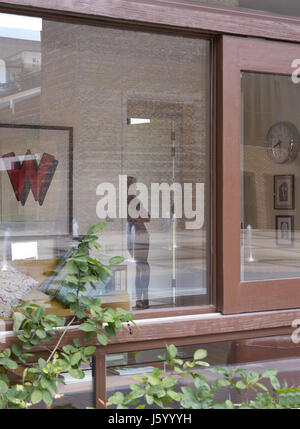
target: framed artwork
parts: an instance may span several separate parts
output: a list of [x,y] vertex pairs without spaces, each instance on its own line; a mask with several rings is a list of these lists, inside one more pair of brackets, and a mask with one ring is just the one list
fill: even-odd
[[73,173],[73,131],[72,127],[49,126],[0,124],[0,238],[9,232],[12,237],[26,238],[70,235],[72,231],[73,187],[72,181]]
[[295,202],[294,175],[274,175],[274,209],[279,210],[294,210],[295,206]]
[[293,244],[294,236],[294,216],[283,216],[279,215],[281,216],[276,216],[276,240],[278,245],[285,246],[289,246]]

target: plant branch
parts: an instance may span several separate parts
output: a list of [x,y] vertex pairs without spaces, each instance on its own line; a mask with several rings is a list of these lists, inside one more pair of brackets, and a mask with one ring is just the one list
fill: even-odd
[[76,317],[74,315],[73,317],[66,327],[64,331],[60,337],[59,340],[54,348],[52,352],[47,360],[47,363],[51,360],[57,350],[63,339],[67,331],[69,326],[75,321]]

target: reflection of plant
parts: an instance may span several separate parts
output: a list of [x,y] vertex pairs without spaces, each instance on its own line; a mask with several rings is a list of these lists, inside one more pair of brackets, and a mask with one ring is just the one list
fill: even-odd
[[[145,374],[141,377],[135,377],[139,382],[130,386],[131,392],[126,396],[121,392],[117,392],[109,398],[109,405],[116,405],[118,409],[135,408],[139,409],[154,405],[160,408],[203,409],[268,409],[300,407],[300,389],[290,389],[286,387],[281,388],[278,380],[276,370],[266,370],[260,375],[256,370],[234,369],[233,370],[219,367],[214,367],[210,370],[219,377],[210,383],[206,377],[197,367],[209,367],[208,363],[202,360],[207,356],[206,350],[200,349],[195,352],[192,361],[185,361],[177,358],[177,348],[173,345],[167,346],[168,358],[158,356],[164,363],[164,371],[156,367],[152,373]],[[230,399],[230,393],[234,391],[239,395],[248,390],[256,392],[255,399],[235,405]],[[229,391],[228,399],[222,402],[216,400],[215,396],[217,392],[225,388]],[[190,377],[193,383],[192,387],[188,386],[181,386],[182,378]],[[270,390],[264,385],[265,381],[271,385]]]
[[19,80],[20,76],[20,72],[14,71],[13,70],[10,74],[10,76],[14,81]]
[[[78,338],[74,338],[71,344],[65,344],[64,338],[71,324],[79,323],[78,328],[85,333],[83,341],[89,341],[96,335],[98,342],[104,346],[108,344],[109,338],[115,336],[117,330],[121,331],[124,322],[133,321],[133,315],[120,308],[114,309],[104,306],[101,300],[84,296],[88,283],[95,288],[95,283],[100,280],[104,281],[112,275],[111,267],[122,262],[122,257],[111,258],[108,265],[103,264],[97,259],[90,257],[90,249],[100,247],[97,234],[106,226],[105,221],[91,227],[83,238],[79,240],[72,257],[68,259],[66,264],[68,273],[64,283],[74,291],[67,295],[68,306],[73,315],[70,320],[52,314],[46,315],[45,308],[31,303],[24,303],[17,312],[13,313],[14,327],[14,332],[20,343],[7,348],[0,353],[0,408],[27,408],[42,401],[50,408],[52,404],[54,395],[58,395],[58,383],[65,383],[61,373],[68,372],[72,378],[82,379],[85,375],[81,368],[82,363],[89,364],[91,356],[95,353],[96,346],[82,344]],[[33,361],[34,354],[28,352],[38,345],[42,346],[48,353],[48,357],[44,360],[41,356],[37,362]],[[10,372],[14,372],[22,377],[21,381],[14,384],[9,377]],[[48,343],[55,340],[53,347],[49,348]]]

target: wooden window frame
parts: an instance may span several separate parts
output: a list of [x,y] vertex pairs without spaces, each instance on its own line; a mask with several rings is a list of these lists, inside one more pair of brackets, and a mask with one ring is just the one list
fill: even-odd
[[87,20],[91,23],[109,23],[110,26],[124,24],[132,25],[136,28],[138,26],[181,28],[187,31],[193,31],[211,34],[231,34],[300,42],[300,33],[299,29],[300,17],[287,16],[266,12],[212,4],[199,3],[186,0],[116,0],[112,1],[76,0],[51,0],[51,5],[43,0],[7,0],[0,3],[1,10],[5,12],[36,15],[52,18],[63,18],[67,20]]
[[240,150],[241,122],[241,72],[246,71],[290,75],[294,70],[291,66],[294,59],[300,56],[300,45],[283,42],[277,42],[259,39],[224,36],[223,41],[222,88],[223,86],[222,131],[222,211],[223,236],[222,241],[222,273],[223,277],[222,300],[221,306],[223,314],[228,314],[294,308],[300,308],[300,278],[253,281],[241,282],[241,243],[240,239],[241,223],[241,174],[240,167],[241,163]]

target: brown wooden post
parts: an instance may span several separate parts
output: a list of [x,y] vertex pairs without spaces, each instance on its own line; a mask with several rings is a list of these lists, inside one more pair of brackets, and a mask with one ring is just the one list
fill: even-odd
[[95,355],[94,359],[93,378],[94,389],[95,401],[95,405],[96,409],[106,409],[106,355],[103,347],[98,346]]

